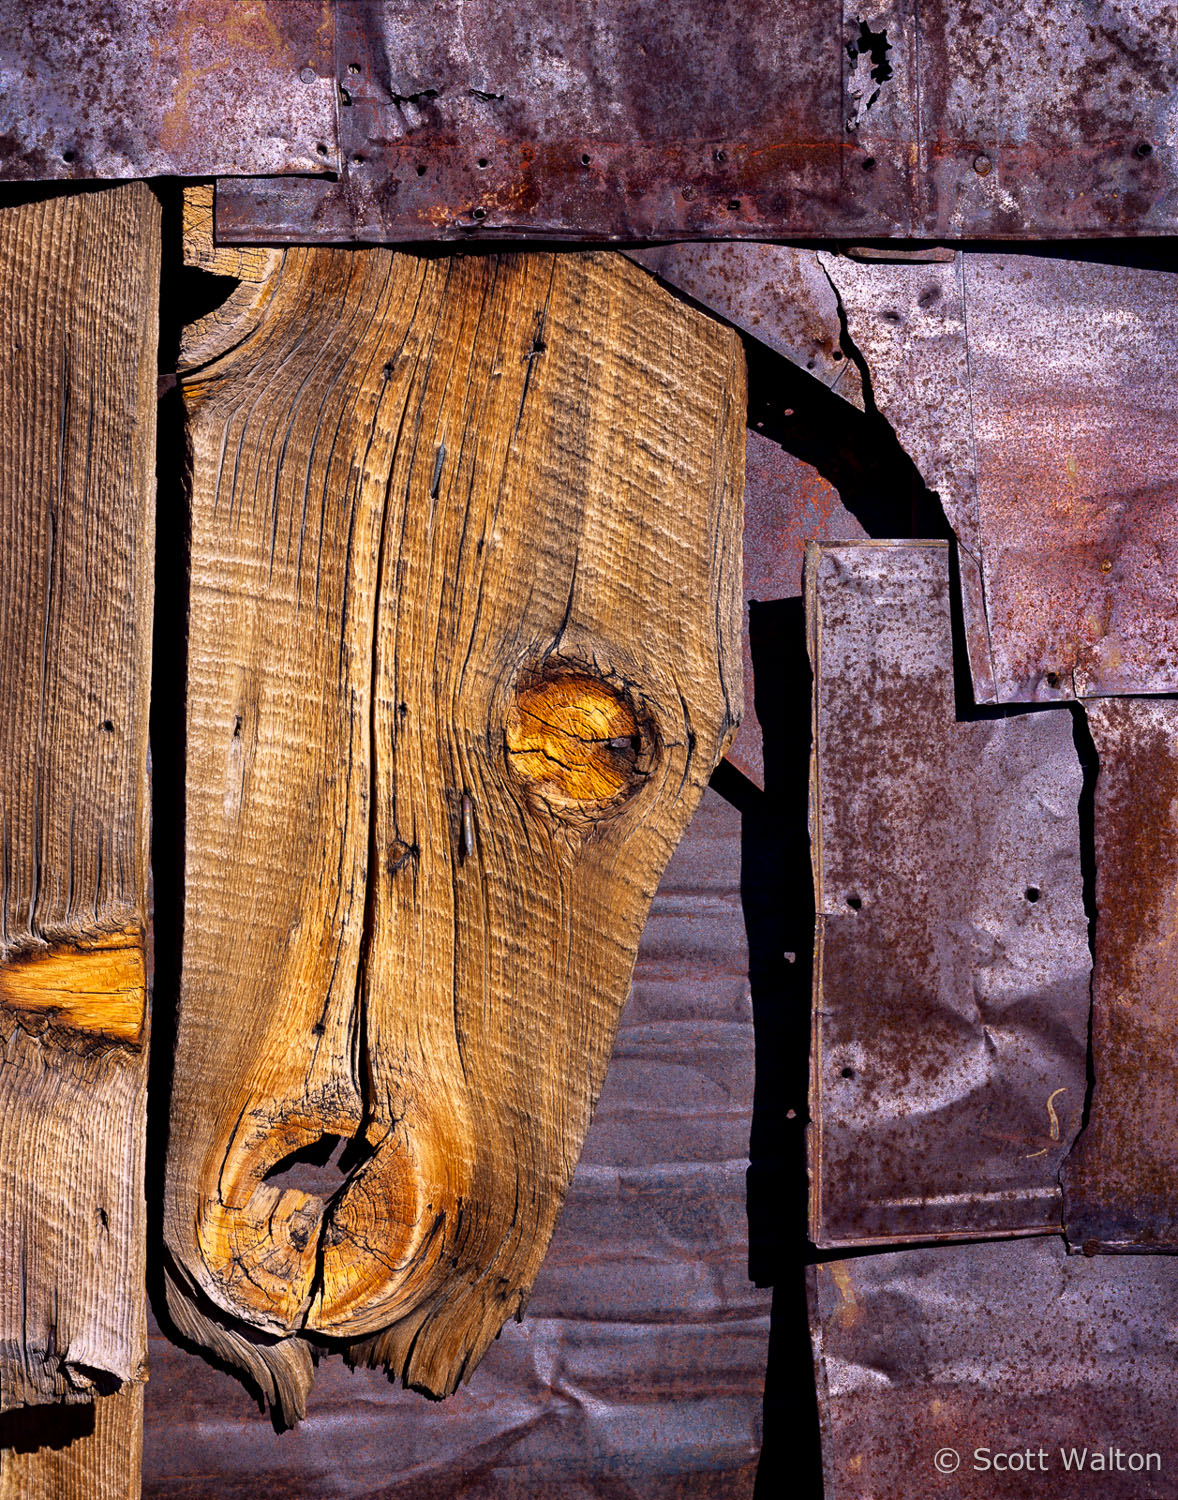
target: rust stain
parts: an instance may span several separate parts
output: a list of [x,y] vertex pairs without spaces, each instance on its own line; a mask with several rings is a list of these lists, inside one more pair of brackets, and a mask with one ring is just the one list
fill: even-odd
[[835,1317],[840,1328],[846,1330],[854,1328],[863,1321],[865,1315],[864,1310],[857,1300],[849,1263],[845,1261],[831,1262],[828,1268],[840,1296],[841,1301],[835,1312]]

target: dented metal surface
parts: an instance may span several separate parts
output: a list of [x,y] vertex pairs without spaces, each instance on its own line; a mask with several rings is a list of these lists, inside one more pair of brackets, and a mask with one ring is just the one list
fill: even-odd
[[1178,275],[1164,271],[1025,255],[963,253],[954,265],[860,265],[828,254],[822,259],[843,300],[850,338],[871,369],[873,397],[942,503],[959,541],[964,612],[975,695],[979,702],[1056,702],[1075,697],[1178,691],[1178,596],[1171,585],[1178,561],[1178,406],[1172,374],[1178,342]]
[[1170,1500],[1178,1461],[1178,1440],[1173,1415],[1178,1397],[1178,1263],[1162,1257],[1086,1258],[1066,1255],[1059,1238],[917,1249],[827,1262],[811,1271],[812,1328],[821,1407],[826,1500],[1022,1500],[1038,1495],[1097,1500]]
[[1099,768],[1093,793],[1097,910],[1091,1042],[1094,1085],[1087,1124],[1064,1168],[1065,1227],[1072,1246],[1094,1250],[1178,1251],[1178,1137],[1174,1103],[1178,1087],[1178,965],[1178,706],[1175,700],[1109,699],[1085,706]]
[[331,0],[123,0],[0,0],[0,181],[325,172],[339,167],[334,68],[334,6]]
[[948,544],[937,542],[865,542],[811,547],[807,554],[807,622],[815,681],[815,748],[810,792],[817,912],[810,1142],[812,1239],[825,1246],[1059,1231],[1061,1218],[1057,1172],[1079,1125],[1084,1098],[1090,962],[1082,889],[1078,805],[1083,781],[1069,714],[1033,713],[958,721],[954,690]]
[[523,1320],[506,1327],[469,1382],[443,1404],[395,1387],[380,1370],[348,1370],[336,1356],[321,1359],[307,1418],[295,1430],[278,1434],[235,1379],[155,1333],[151,1340],[151,1378],[146,1401],[143,1494],[150,1500],[279,1498],[286,1500],[414,1500],[462,1495],[488,1500],[579,1500],[603,1494],[631,1500],[751,1500],[757,1468],[771,1296],[749,1283],[745,1195],[754,1062],[747,951],[740,899],[741,815],[709,790],[663,877],[642,939],[631,992],[601,1097],[566,1204]]
[[640,241],[661,238],[1060,236],[1173,232],[1178,225],[1178,178],[1172,109],[1178,78],[1178,15],[1160,0],[1115,0],[1092,17],[1084,0],[1072,0],[1048,21],[1014,0],[943,0],[917,8],[914,0],[781,7],[768,0],[687,1],[671,10],[653,0],[497,6],[493,0],[442,0],[426,12],[411,0],[337,0],[343,169],[339,182],[224,183],[217,195],[217,233],[226,240],[317,241],[525,238]]

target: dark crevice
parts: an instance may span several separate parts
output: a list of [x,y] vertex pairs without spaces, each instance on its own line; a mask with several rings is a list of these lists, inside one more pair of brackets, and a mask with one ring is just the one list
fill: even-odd
[[[167,1313],[164,1285],[163,1214],[167,1144],[184,930],[184,876],[189,567],[192,458],[181,391],[173,384],[157,403],[157,486],[151,704],[150,712],[151,838],[149,969],[151,1040],[148,1081],[146,1148],[146,1194],[148,1218],[147,1291],[153,1314],[170,1338],[179,1337]],[[182,264],[182,186],[170,183],[156,185],[162,204],[159,371],[176,370],[183,325],[196,315],[189,300],[196,284]]]
[[[1079,805],[1080,860],[1083,902],[1087,923],[1088,943],[1093,965],[1090,987],[1095,977],[1095,945],[1098,916],[1096,893],[1095,791],[1099,770],[1099,758],[1084,708],[1078,703],[1067,705],[1072,715],[1073,738],[1083,777]],[[1090,989],[1086,1054],[1086,1086],[1079,1133],[1088,1127],[1095,1080],[1092,1038],[1093,1012],[1093,996]]]

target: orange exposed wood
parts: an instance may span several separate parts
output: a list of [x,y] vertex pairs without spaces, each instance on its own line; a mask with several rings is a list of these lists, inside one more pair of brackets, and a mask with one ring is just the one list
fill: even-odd
[[0,1004],[16,1010],[46,1015],[51,1023],[133,1044],[140,1041],[145,1016],[146,994],[144,935],[139,928],[126,928],[122,932],[56,945],[0,963]]
[[636,782],[641,739],[633,711],[618,691],[593,677],[569,673],[520,690],[507,722],[506,741],[514,771],[536,792],[571,802],[608,802]]

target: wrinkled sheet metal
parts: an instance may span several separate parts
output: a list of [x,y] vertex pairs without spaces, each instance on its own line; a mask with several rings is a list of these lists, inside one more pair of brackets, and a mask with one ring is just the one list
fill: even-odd
[[258,1495],[285,1500],[449,1500],[580,1500],[605,1493],[620,1500],[751,1500],[757,1463],[771,1296],[749,1284],[745,1183],[753,1083],[753,1032],[740,895],[740,814],[709,790],[659,887],[640,948],[633,986],[601,1098],[565,1208],[522,1324],[509,1324],[468,1383],[446,1402],[434,1403],[392,1385],[381,1371],[348,1369],[334,1356],[321,1362],[306,1421],[278,1435],[235,1380],[156,1334],[151,1341],[143,1491],[148,1500],[254,1500]]
[[[822,1420],[825,1500],[1029,1500],[1036,1496],[1083,1500],[1171,1500],[1178,1471],[1178,1264],[1163,1257],[1067,1257],[1058,1238],[916,1249],[828,1262],[812,1269],[812,1323]],[[1070,1472],[1062,1450],[1078,1450]]]
[[1112,0],[1093,18],[1086,0],[1067,0],[1049,19],[1013,0],[866,1],[853,7],[832,1],[784,7],[767,0],[689,1],[671,10],[654,0],[497,6],[493,0],[442,0],[426,12],[411,0],[338,0],[343,172],[338,183],[270,182],[222,185],[217,198],[217,233],[224,239],[328,242],[523,237],[624,240],[724,238],[1129,234],[1172,232],[1178,225],[1172,102],[1178,82],[1178,15],[1161,0]]
[[811,818],[817,916],[810,1142],[811,1236],[820,1247],[1060,1230],[1058,1170],[1079,1125],[1085,1093],[1090,961],[1081,879],[1079,813],[1082,776],[1068,713],[1031,713],[958,723],[954,698],[948,544],[939,541],[812,545],[807,554],[807,625],[815,680]]
[[838,305],[832,282],[815,251],[771,244],[680,243],[630,251],[628,256],[704,308],[722,318],[812,375],[862,411],[864,404],[860,371],[843,349]]
[[0,0],[0,181],[324,172],[338,169],[333,0],[58,0]]
[[1178,691],[1178,478],[1178,401],[1172,370],[1178,343],[1178,277],[1174,273],[1014,254],[962,254],[954,265],[863,265],[829,255],[821,257],[843,300],[851,340],[869,364],[875,399],[930,486],[938,491],[960,544],[963,604],[975,694],[979,702],[1052,702],[1078,697]]
[[1178,1092],[1178,794],[1178,701],[1110,698],[1085,706],[1099,768],[1093,793],[1097,907],[1091,1041],[1094,1082],[1088,1122],[1064,1168],[1065,1226],[1071,1244],[1088,1250],[1178,1251],[1178,1129],[1174,1103]]

